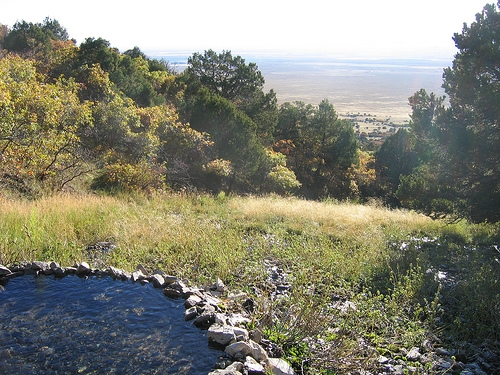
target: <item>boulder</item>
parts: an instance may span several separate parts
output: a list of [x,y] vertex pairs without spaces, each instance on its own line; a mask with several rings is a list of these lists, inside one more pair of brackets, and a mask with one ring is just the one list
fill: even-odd
[[48,270],[50,270],[50,264],[49,262],[33,261],[30,268],[36,271],[40,271],[44,272]]
[[11,275],[12,273],[10,269],[2,265],[0,265],[0,277]]
[[141,281],[142,280],[146,278],[146,277],[142,271],[141,270],[137,270],[133,272],[132,273],[131,278],[133,282]]
[[265,375],[265,368],[261,364],[251,357],[247,355],[244,365],[244,367],[248,375]]
[[192,307],[187,309],[184,313],[184,317],[185,321],[188,321],[194,319],[197,315],[198,314],[197,310],[195,306]]
[[186,299],[184,303],[185,308],[188,309],[197,305],[201,302],[202,302],[202,298],[199,296],[195,294],[193,294]]
[[413,347],[407,354],[406,356],[408,360],[413,362],[417,361],[421,358],[421,354],[419,348],[417,347]]
[[269,358],[268,363],[271,370],[274,375],[295,375],[295,373],[293,369],[287,361],[281,358]]
[[259,362],[267,362],[268,356],[266,352],[260,345],[256,343],[251,340],[247,341],[241,341],[233,343],[226,347],[225,352],[231,357],[238,360],[245,360],[247,356],[250,356]]
[[138,264],[136,268],[139,271],[145,276],[149,275],[148,274],[147,270],[145,268],[142,264]]
[[76,274],[80,276],[83,275],[88,275],[91,271],[91,269],[88,263],[87,262],[83,262],[79,264],[76,271]]
[[226,325],[212,324],[209,328],[207,333],[207,337],[210,342],[225,346],[229,345],[232,342],[236,341],[236,336],[234,330],[234,328]]
[[154,287],[156,288],[160,288],[164,286],[165,285],[165,281],[162,275],[157,274],[153,274],[151,277],[151,282],[152,282]]
[[239,362],[235,362],[230,365],[224,369],[218,369],[211,372],[207,375],[242,375],[243,368],[243,364]]
[[180,291],[169,287],[166,287],[163,292],[165,296],[166,296],[173,299],[177,299],[181,297],[182,296]]

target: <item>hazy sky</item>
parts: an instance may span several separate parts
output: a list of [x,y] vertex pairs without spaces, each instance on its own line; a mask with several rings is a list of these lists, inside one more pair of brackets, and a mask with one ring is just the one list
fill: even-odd
[[80,43],[87,37],[102,37],[122,51],[138,46],[143,51],[151,55],[153,51],[184,51],[189,53],[213,49],[217,51],[230,50],[235,54],[254,52],[283,53],[296,53],[376,58],[399,57],[452,58],[457,51],[451,38],[455,32],[460,32],[464,22],[470,24],[487,3],[497,3],[490,0],[299,0],[252,0],[248,1],[228,0],[158,0],[140,1],[88,0],[79,2],[64,0],[3,0],[0,12],[0,23],[11,26],[17,21],[42,22],[45,17],[56,19],[66,28],[70,36]]

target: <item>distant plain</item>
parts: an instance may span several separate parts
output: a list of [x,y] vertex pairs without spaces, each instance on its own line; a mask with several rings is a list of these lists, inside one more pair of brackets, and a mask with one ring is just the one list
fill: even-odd
[[[451,65],[451,62],[443,60],[385,60],[379,59],[367,60],[347,59],[285,55],[250,55],[242,55],[246,63],[255,62],[266,80],[265,87],[266,91],[272,89],[276,92],[279,103],[298,101],[316,105],[326,98],[332,103],[339,114],[344,116],[359,113],[381,118],[390,118],[393,123],[407,123],[412,112],[407,99],[422,88],[443,96],[442,81],[443,69]],[[168,61],[180,72],[185,68],[188,54],[163,54],[158,56]]]

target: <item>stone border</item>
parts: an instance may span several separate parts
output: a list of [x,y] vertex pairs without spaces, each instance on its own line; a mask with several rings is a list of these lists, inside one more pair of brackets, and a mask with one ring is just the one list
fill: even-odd
[[249,318],[241,314],[228,312],[226,304],[218,297],[227,291],[221,280],[204,289],[188,286],[186,282],[159,270],[150,275],[142,265],[138,265],[137,270],[131,273],[111,266],[103,270],[91,268],[87,262],[78,263],[71,267],[61,267],[57,262],[48,262],[35,261],[25,262],[9,267],[0,265],[0,281],[23,275],[53,275],[57,277],[64,277],[68,275],[76,275],[80,277],[96,276],[101,277],[108,276],[118,280],[146,283],[152,283],[155,288],[163,288],[163,295],[173,299],[184,299],[184,317],[186,321],[192,321],[197,328],[207,330],[207,337],[210,343],[224,350],[227,357],[227,362],[223,357],[216,365],[217,369],[212,371],[207,375],[264,375],[270,372],[276,375],[295,375],[294,371],[288,362],[281,358],[272,358],[265,349],[262,334],[259,330],[248,331],[244,326],[250,322]]

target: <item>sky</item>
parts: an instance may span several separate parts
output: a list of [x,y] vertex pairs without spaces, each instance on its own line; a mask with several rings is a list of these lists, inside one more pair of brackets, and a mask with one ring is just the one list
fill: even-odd
[[103,38],[122,52],[137,46],[149,56],[170,55],[176,52],[193,53],[212,49],[218,52],[228,50],[235,54],[255,53],[272,54],[301,54],[328,57],[357,58],[403,58],[452,59],[457,50],[452,39],[454,33],[462,31],[464,22],[470,24],[487,3],[496,3],[492,0],[325,0],[253,0],[249,1],[227,0],[161,0],[137,1],[93,0],[79,1],[57,0],[1,0],[0,23],[12,27],[16,21],[41,22],[47,17],[57,20],[79,44],[89,37]]

